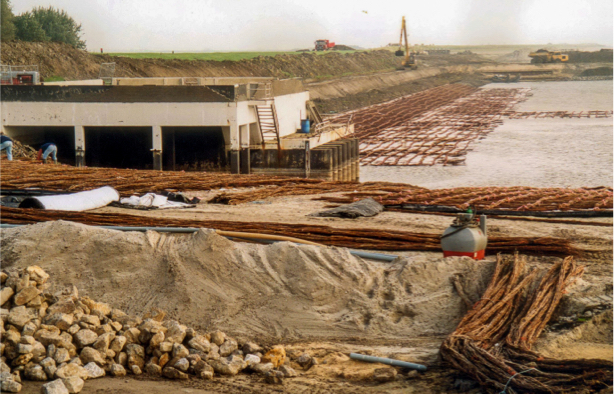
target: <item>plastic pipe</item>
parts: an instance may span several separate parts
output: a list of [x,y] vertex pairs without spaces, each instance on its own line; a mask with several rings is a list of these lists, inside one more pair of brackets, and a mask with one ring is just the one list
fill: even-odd
[[97,208],[105,206],[114,201],[118,201],[120,196],[118,192],[113,188],[109,186],[105,186],[93,190],[69,194],[43,196],[29,197],[23,200],[18,207],[23,208],[31,208],[55,210],[66,211],[83,211]]
[[[291,242],[301,244],[306,244],[316,246],[326,246],[320,244],[291,237],[287,237],[252,233],[246,233],[226,231],[216,230],[216,233],[229,239],[248,240],[261,243],[270,244],[277,242]],[[152,231],[178,233],[192,233],[198,231],[200,228],[164,227],[114,226],[107,226],[101,225],[96,227],[113,230],[126,231]],[[359,257],[380,261],[391,262],[400,256],[393,255],[360,251],[350,249],[350,254]],[[22,224],[0,224],[0,228],[11,228],[25,226]],[[246,234],[249,236],[244,236]]]
[[423,372],[427,370],[427,367],[423,365],[393,359],[370,356],[355,353],[351,353],[349,358],[353,359],[368,362],[374,362],[381,363],[389,365],[402,367],[417,370]]

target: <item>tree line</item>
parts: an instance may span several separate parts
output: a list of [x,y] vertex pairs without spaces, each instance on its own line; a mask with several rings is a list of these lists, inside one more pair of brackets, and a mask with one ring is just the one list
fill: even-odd
[[52,8],[36,7],[30,11],[25,12],[16,16],[13,14],[10,0],[0,0],[1,4],[0,15],[0,37],[2,41],[8,41],[17,40],[35,42],[60,42],[68,44],[80,49],[85,49],[85,41],[81,39],[81,24],[77,24],[74,19],[63,10]]

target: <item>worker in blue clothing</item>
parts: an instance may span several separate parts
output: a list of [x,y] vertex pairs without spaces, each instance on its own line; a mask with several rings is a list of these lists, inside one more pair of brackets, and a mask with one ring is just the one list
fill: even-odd
[[42,159],[44,163],[48,163],[47,162],[48,157],[51,153],[54,164],[57,164],[57,147],[55,144],[51,143],[44,143],[39,149],[37,159],[40,160]]
[[13,143],[11,138],[10,138],[3,133],[1,133],[0,136],[0,151],[5,150],[6,150],[7,154],[7,158],[10,162],[13,159],[12,152]]

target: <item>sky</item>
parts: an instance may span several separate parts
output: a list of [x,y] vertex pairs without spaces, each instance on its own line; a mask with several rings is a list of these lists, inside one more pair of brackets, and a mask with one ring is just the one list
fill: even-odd
[[13,11],[16,15],[37,6],[53,6],[64,10],[82,25],[82,32],[89,51],[122,52],[163,51],[190,52],[221,51],[277,51],[312,48],[315,39],[328,39],[339,44],[372,48],[398,42],[402,15],[406,17],[411,44],[457,45],[566,43],[570,44],[595,43],[611,47],[613,39],[613,0],[429,0],[425,1],[351,0],[72,0],[11,0]]

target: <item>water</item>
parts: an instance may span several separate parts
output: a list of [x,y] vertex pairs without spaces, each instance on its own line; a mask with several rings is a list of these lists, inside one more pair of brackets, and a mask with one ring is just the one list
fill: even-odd
[[[402,167],[360,166],[361,181],[379,181],[402,182],[430,188],[477,186],[587,187],[598,186],[612,186],[613,119],[575,119],[548,118],[544,119],[508,119],[484,139],[472,144],[473,150],[468,153],[465,166]],[[489,84],[485,88],[512,88],[529,87],[533,96],[526,101],[516,106],[515,111],[566,111],[613,110],[613,81],[574,81],[570,82],[530,82],[511,84]]]

